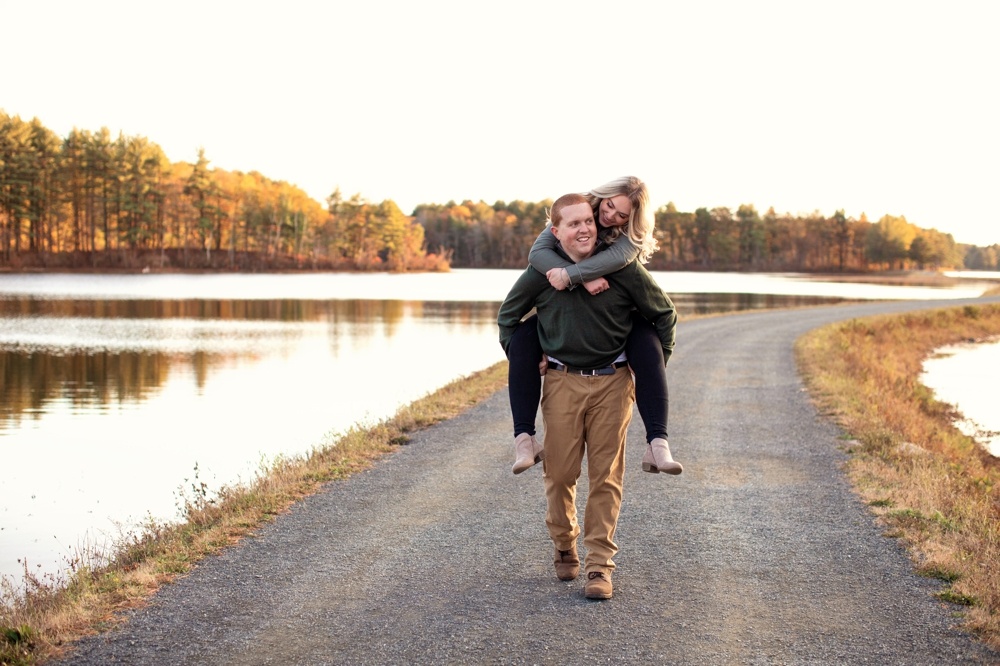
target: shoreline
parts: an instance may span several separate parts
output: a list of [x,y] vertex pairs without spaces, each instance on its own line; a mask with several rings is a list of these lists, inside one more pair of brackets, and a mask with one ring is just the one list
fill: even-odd
[[[934,392],[937,398],[955,407],[954,424],[961,432],[974,439],[994,457],[1000,460],[1000,422],[994,409],[982,403],[982,397],[990,395],[990,386],[994,376],[986,376],[983,369],[1000,368],[1000,335],[978,340],[965,340],[938,348],[925,361],[921,378],[926,386]],[[953,364],[961,360],[960,372]],[[962,377],[973,381],[955,381]]]
[[[22,267],[0,266],[0,275],[37,274],[97,274],[120,275],[149,274],[213,274],[250,273],[254,274],[287,273],[349,273],[410,272],[423,273],[448,272],[453,269],[472,270],[497,270],[505,267],[489,266],[471,267],[455,266],[407,271],[392,271],[384,267],[365,269],[348,266],[309,267],[300,265],[265,267],[260,268],[192,267],[142,265],[138,266],[53,266],[49,267],[33,266]],[[945,275],[950,269],[928,270],[892,270],[863,272],[855,271],[836,272],[827,270],[801,271],[703,269],[696,267],[651,268],[647,269],[653,272],[715,273],[784,275],[789,274],[799,275],[811,279],[850,283],[863,283],[920,286],[952,286],[966,281],[970,278]],[[1000,278],[975,278],[1000,285]],[[954,269],[974,273],[978,272],[970,269]],[[524,267],[506,267],[518,270]]]

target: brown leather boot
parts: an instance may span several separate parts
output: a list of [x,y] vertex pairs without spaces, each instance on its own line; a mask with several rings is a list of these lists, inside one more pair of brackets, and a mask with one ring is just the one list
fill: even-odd
[[683,470],[682,465],[674,461],[671,455],[667,439],[655,438],[647,445],[647,450],[642,461],[642,469],[647,472],[654,473],[665,473],[675,475],[681,474]]
[[611,599],[613,594],[613,589],[610,572],[597,571],[587,572],[587,581],[585,585],[585,596],[589,599]]
[[556,547],[554,559],[556,574],[559,579],[565,581],[573,580],[578,577],[580,569],[580,562],[575,543],[569,550],[561,550]]
[[537,442],[534,436],[527,433],[522,433],[515,438],[515,453],[516,459],[512,469],[513,474],[519,474],[528,469],[542,460],[544,456],[543,445]]

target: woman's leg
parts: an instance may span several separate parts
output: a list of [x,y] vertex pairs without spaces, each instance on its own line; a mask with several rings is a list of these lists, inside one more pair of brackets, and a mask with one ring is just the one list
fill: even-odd
[[672,458],[667,440],[668,395],[665,368],[661,345],[653,324],[634,312],[632,318],[633,327],[626,345],[626,353],[635,378],[636,404],[646,428],[647,449],[642,460],[642,471],[675,475],[682,473],[684,467]]
[[652,323],[634,311],[632,317],[632,331],[627,339],[626,350],[629,364],[635,379],[636,404],[646,429],[647,443],[657,438],[667,439],[668,404],[668,392],[664,360],[661,343]]
[[509,399],[513,418],[515,438],[523,433],[535,436],[535,421],[541,394],[541,377],[539,373],[539,363],[543,354],[538,337],[537,324],[537,317],[532,315],[518,326],[512,337],[508,352],[509,367],[508,380]]

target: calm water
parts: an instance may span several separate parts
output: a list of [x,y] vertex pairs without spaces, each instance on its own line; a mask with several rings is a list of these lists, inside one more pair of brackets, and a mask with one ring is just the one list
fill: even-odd
[[1000,342],[956,345],[938,349],[935,357],[925,360],[921,382],[933,390],[937,399],[958,406],[964,417],[957,425],[966,435],[976,438],[995,456],[1000,456],[1000,414],[997,410],[997,375],[1000,368]]
[[[0,475],[0,575],[19,578],[24,560],[35,573],[50,574],[64,569],[66,559],[85,546],[104,544],[148,518],[171,520],[178,516],[178,504],[193,484],[207,483],[209,491],[249,478],[276,456],[305,454],[354,424],[375,422],[450,381],[503,360],[495,323],[496,309],[520,271],[458,270],[448,274],[190,275],[0,275]],[[983,289],[975,284],[952,290],[823,282],[792,275],[655,273],[683,314],[830,303],[846,299],[946,299],[979,295]]]

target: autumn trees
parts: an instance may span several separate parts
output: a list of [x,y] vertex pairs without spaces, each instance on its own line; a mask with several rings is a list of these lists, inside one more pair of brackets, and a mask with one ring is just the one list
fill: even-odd
[[[671,203],[655,211],[655,232],[660,248],[648,265],[654,270],[828,271],[862,271],[907,268],[961,268],[967,248],[958,246],[950,235],[916,227],[902,218],[886,216],[873,225],[864,215],[855,220],[838,211],[828,218],[818,213],[803,215],[778,214],[773,208],[761,214],[750,204],[741,205],[735,212],[725,207],[699,208],[693,212],[681,212]],[[490,267],[517,268],[526,265],[528,249],[545,224],[545,210],[550,201],[534,203],[517,202],[488,204],[469,202],[421,205],[414,210],[414,218],[424,227],[429,246],[449,249],[454,267]],[[975,254],[985,268],[998,253],[983,250]]]
[[[27,122],[0,111],[0,267],[182,268],[187,269],[266,270],[293,268],[337,270],[445,270],[449,267],[520,268],[526,265],[528,249],[545,224],[548,201],[424,203],[407,216],[391,199],[376,204],[356,195],[346,199],[337,188],[322,205],[293,184],[272,180],[257,172],[230,172],[213,167],[202,149],[193,163],[170,163],[159,146],[143,137],[114,136],[105,128],[96,132],[75,129],[62,139],[35,120]],[[772,208],[761,214],[752,206],[701,208],[685,213],[669,203],[655,212],[655,231],[660,248],[648,266],[654,270],[859,271],[910,268],[953,268],[1000,269],[1000,246],[977,248],[958,246],[950,235],[914,226],[903,217],[885,215],[874,223],[836,211],[832,216],[779,214]]]
[[894,268],[901,268],[912,266],[922,268],[944,266],[963,266],[963,258],[951,236],[934,230],[921,229],[907,222],[905,217],[886,215],[868,229],[866,241],[866,248],[869,259],[873,264]]
[[[841,209],[828,218],[816,213],[805,215],[777,214],[773,208],[761,215],[750,205],[741,205],[734,214],[729,208],[698,209],[693,213],[680,213],[672,203],[656,211],[656,227],[661,249],[651,264],[656,268],[712,268],[718,270],[819,271],[861,271],[912,268],[963,268],[965,255],[973,249],[957,245],[952,236],[933,229],[923,229],[909,223],[903,217],[885,216],[872,225],[863,214],[859,219],[848,218]],[[990,266],[988,252],[979,251],[975,255],[983,257],[980,268]]]
[[295,268],[411,270],[447,270],[447,257],[426,254],[423,231],[391,201],[372,204],[357,197],[345,202],[337,192],[328,210],[294,185],[269,179],[258,172],[240,173],[213,168],[203,149],[194,163],[170,163],[160,147],[143,137],[114,136],[105,128],[97,132],[75,129],[62,140],[36,119],[28,122],[0,111],[0,267],[193,268],[248,270]]
[[50,231],[57,163],[56,156],[59,150],[59,139],[36,120],[26,123],[0,113],[0,195],[0,218],[5,222],[0,229],[0,261],[9,261],[13,254],[35,251],[45,243]]
[[327,243],[326,250],[333,256],[362,270],[378,269],[399,271],[414,270],[438,270],[447,268],[449,254],[426,254],[425,228],[402,212],[392,200],[386,200],[379,204],[368,203],[357,194],[345,201],[338,187],[327,199],[330,216],[323,233]]
[[461,203],[450,202],[446,204],[420,204],[414,211],[414,220],[423,227],[429,248],[447,248],[453,266],[508,268],[522,268],[526,265],[528,251],[537,235],[545,226],[547,201],[533,203],[518,201],[507,203],[499,201],[492,205],[481,202],[466,201]]
[[859,238],[868,222],[848,219],[841,210],[828,219],[817,213],[805,215],[778,214],[772,207],[762,215],[750,204],[741,205],[734,213],[727,207],[699,208],[693,213],[679,212],[672,203],[656,211],[656,232],[659,236],[661,250],[651,263],[654,268],[777,271],[865,270],[869,268]]

